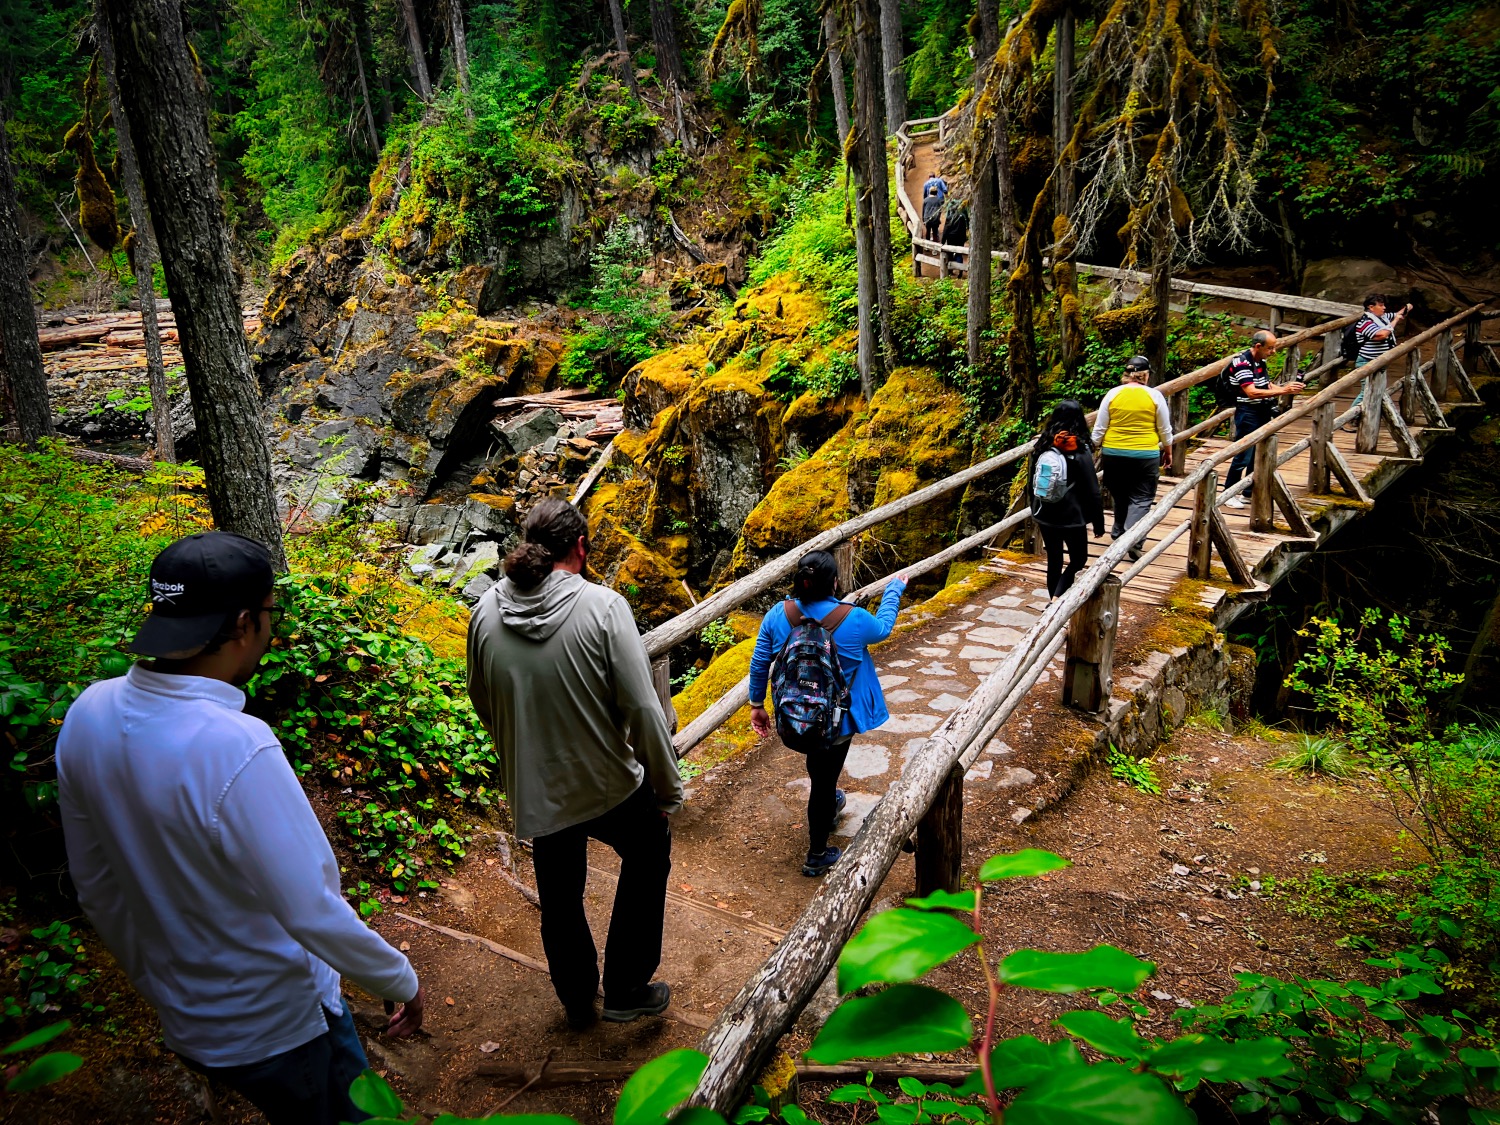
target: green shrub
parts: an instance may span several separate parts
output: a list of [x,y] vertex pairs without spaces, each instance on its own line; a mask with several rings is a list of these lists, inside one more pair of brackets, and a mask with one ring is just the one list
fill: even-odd
[[80,967],[88,960],[82,939],[69,923],[55,919],[47,925],[30,930],[31,947],[22,951],[13,965],[22,994],[20,998],[8,996],[3,998],[5,1017],[20,1019],[31,1013],[45,1013],[66,1008],[85,1012],[100,1012],[102,1007],[87,1001],[86,994],[98,978],[98,971]]
[[1106,759],[1111,775],[1142,792],[1159,796],[1162,792],[1159,778],[1150,760],[1134,757],[1121,751],[1111,744]]
[[1353,775],[1356,767],[1347,747],[1337,739],[1328,737],[1317,737],[1304,734],[1299,737],[1291,750],[1270,763],[1272,768],[1344,778]]
[[664,287],[642,283],[647,257],[644,247],[632,238],[629,227],[617,224],[595,250],[592,259],[593,280],[578,308],[582,309],[581,328],[568,336],[559,369],[562,382],[570,386],[587,385],[597,389],[617,383],[632,366],[655,353],[666,341],[671,319],[670,303]]

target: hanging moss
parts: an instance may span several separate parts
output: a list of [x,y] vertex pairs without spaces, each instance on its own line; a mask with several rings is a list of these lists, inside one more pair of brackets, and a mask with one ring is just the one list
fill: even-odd
[[1110,344],[1120,343],[1128,339],[1138,338],[1153,314],[1154,308],[1150,301],[1139,301],[1131,305],[1118,309],[1097,312],[1093,318],[1093,323],[1102,340]]
[[79,165],[75,180],[80,202],[79,218],[81,225],[92,241],[106,254],[112,254],[120,240],[116,197],[97,163],[93,140],[86,120],[76,123],[64,137],[64,146],[74,153]]

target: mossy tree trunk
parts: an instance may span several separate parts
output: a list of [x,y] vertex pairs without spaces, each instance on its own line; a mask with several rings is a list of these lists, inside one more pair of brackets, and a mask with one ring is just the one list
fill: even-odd
[[464,101],[464,113],[471,122],[474,116],[471,94],[469,53],[468,55],[464,14],[462,0],[447,0],[448,18],[451,44],[457,77]]
[[621,57],[623,75],[632,94],[639,97],[639,89],[635,74],[635,70],[629,49],[621,0],[609,0],[609,5],[616,50]]
[[175,0],[103,0],[117,54],[117,78],[121,99],[135,133],[147,201],[156,225],[168,287],[172,293],[210,507],[217,527],[261,541],[284,568],[281,525],[272,483],[270,451],[262,419],[262,404],[245,335],[228,228],[216,173],[213,142],[208,127],[206,87],[185,36],[180,10]]
[[871,248],[876,294],[876,331],[881,354],[879,384],[894,352],[891,330],[893,270],[889,207],[889,173],[882,112],[882,74],[878,0],[854,0],[855,85],[855,129],[859,151],[858,166],[864,176],[859,193],[866,206],[871,233]]
[[128,118],[119,94],[113,39],[101,5],[96,4],[94,31],[105,76],[119,161],[120,178],[128,201],[133,229],[129,248],[141,313],[155,444],[154,455],[158,461],[175,462],[176,456],[170,404],[165,379],[160,330],[157,317],[153,267],[157,259],[157,249]]
[[[1001,139],[1007,124],[1002,120],[999,125],[987,120],[978,120],[975,125],[970,174],[970,252],[967,284],[966,349],[969,365],[975,368],[983,367],[988,357],[987,338],[991,325],[996,174],[995,169],[996,141]],[[977,79],[989,71],[999,44],[997,0],[979,0],[977,16],[979,34],[975,44]],[[1006,148],[1006,189],[1008,194],[1008,142]],[[1009,199],[1002,198],[1002,207],[1009,206]]]
[[831,6],[823,12],[822,23],[826,45],[826,60],[834,106],[836,127],[841,148],[847,144],[851,126],[849,105],[845,74],[841,31],[834,11]]
[[15,412],[14,422],[24,443],[30,445],[53,434],[45,371],[38,339],[34,300],[26,265],[29,258],[19,227],[19,209],[3,116],[0,119],[0,342],[10,402]]
[[1074,13],[1070,7],[1057,16],[1054,24],[1054,148],[1056,165],[1054,191],[1056,219],[1054,223],[1053,275],[1060,330],[1060,365],[1069,378],[1076,374],[1082,359],[1083,337],[1076,273],[1073,263],[1077,243],[1072,235],[1071,214],[1075,199],[1075,173],[1073,80],[1074,76]]
[[432,101],[433,91],[420,26],[418,22],[413,0],[399,0],[403,23],[406,29],[407,37],[411,58],[412,69],[417,95],[425,103]]
[[904,47],[901,8],[901,0],[879,0],[885,98],[886,135],[893,135],[905,120],[907,113],[907,79],[904,67]]

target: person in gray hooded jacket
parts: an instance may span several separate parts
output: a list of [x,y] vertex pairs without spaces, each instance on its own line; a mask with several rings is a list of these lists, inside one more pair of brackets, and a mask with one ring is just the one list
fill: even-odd
[[572,504],[549,498],[534,507],[523,524],[524,541],[506,558],[505,575],[479,602],[471,618],[468,637],[468,689],[477,714],[492,737],[517,836],[532,839],[543,943],[553,984],[572,1027],[580,1030],[593,1024],[599,979],[596,948],[583,906],[588,838],[601,840],[620,855],[621,867],[605,951],[603,1018],[620,1023],[664,1011],[671,1000],[667,983],[650,981],[660,961],[671,838],[668,816],[681,808],[683,792],[668,728],[651,682],[649,661],[625,598],[581,576],[588,552],[587,524]]

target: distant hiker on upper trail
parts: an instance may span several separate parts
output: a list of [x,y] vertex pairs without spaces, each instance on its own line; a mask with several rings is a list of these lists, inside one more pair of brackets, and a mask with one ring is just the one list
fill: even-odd
[[923,183],[922,191],[924,198],[930,193],[936,191],[940,203],[945,200],[949,189],[945,179],[939,174],[935,172]]
[[[1386,316],[1387,300],[1382,294],[1369,294],[1364,301],[1364,313],[1352,328],[1358,346],[1356,366],[1362,366],[1375,360],[1396,346],[1396,329],[1413,307],[1409,303],[1390,316]],[[1352,403],[1357,406],[1363,402],[1368,386],[1367,377]],[[1357,428],[1357,420],[1351,420],[1343,429],[1351,431]]]
[[[1065,593],[1088,560],[1088,526],[1092,524],[1096,537],[1104,535],[1103,510],[1087,422],[1081,405],[1073,400],[1058,401],[1034,446],[1028,489],[1031,510],[1043,538],[1047,560],[1047,586],[1049,597],[1055,598]],[[1063,565],[1064,548],[1068,555],[1067,567]]]
[[[1238,440],[1269,422],[1272,417],[1273,398],[1300,394],[1306,385],[1298,380],[1279,385],[1270,381],[1266,363],[1277,347],[1277,338],[1271,331],[1261,330],[1253,334],[1251,347],[1233,357],[1219,378],[1235,389],[1234,438]],[[1233,457],[1225,484],[1226,490],[1238,483],[1253,466],[1254,450],[1251,446]],[[1248,506],[1242,494],[1225,501],[1226,507],[1241,508]]]
[[[1158,390],[1147,385],[1151,372],[1148,358],[1137,355],[1126,362],[1120,385],[1108,391],[1100,403],[1091,436],[1094,446],[1102,450],[1103,485],[1111,496],[1113,512],[1112,539],[1118,540],[1146,514],[1155,500],[1161,463],[1170,453],[1173,436],[1166,399]],[[1143,548],[1138,543],[1129,554],[1132,561],[1139,559]]]
[[367,1120],[349,1099],[349,1085],[368,1065],[340,986],[341,973],[375,995],[402,1003],[387,1025],[392,1036],[410,1035],[423,1024],[423,994],[410,963],[361,920],[341,893],[337,860],[280,743],[265,722],[244,714],[243,691],[269,646],[275,616],[272,562],[264,546],[236,535],[211,531],[181,539],[158,554],[149,571],[153,608],[130,647],[153,661],[133,664],[125,676],[92,684],[69,709],[57,743],[59,799],[70,869],[82,909],[134,984],[160,1015],[164,1040],[190,1067],[243,1094],[274,1125],[318,1125]]
[[928,188],[925,194],[922,212],[925,236],[929,240],[938,241],[943,213],[943,201],[941,196],[935,188]]
[[651,681],[649,660],[624,597],[581,576],[588,556],[587,523],[573,506],[557,498],[539,502],[524,520],[524,541],[506,558],[505,575],[475,606],[468,633],[468,689],[478,716],[492,738],[516,833],[532,840],[542,937],[553,985],[571,1027],[581,1031],[596,1022],[597,952],[583,905],[589,838],[601,840],[619,855],[621,866],[605,951],[603,1017],[617,1023],[663,1012],[670,1002],[670,987],[651,979],[660,962],[671,843],[669,815],[680,810],[684,794],[670,735]]
[[749,695],[753,730],[762,738],[770,736],[773,725],[764,705],[769,670],[776,661],[773,689],[777,732],[788,747],[806,755],[810,785],[807,809],[809,848],[801,872],[808,877],[821,876],[839,860],[842,851],[827,842],[846,795],[836,787],[853,735],[877,728],[889,719],[876,668],[867,648],[889,636],[895,624],[907,576],[899,575],[885,587],[877,616],[835,599],[838,570],[833,554],[815,550],[801,559],[793,580],[793,595],[772,608],[762,620],[749,671]]

